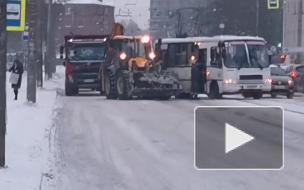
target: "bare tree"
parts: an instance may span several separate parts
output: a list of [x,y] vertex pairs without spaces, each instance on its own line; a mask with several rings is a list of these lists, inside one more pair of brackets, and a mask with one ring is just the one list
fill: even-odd
[[27,7],[28,12],[27,13],[27,17],[29,21],[29,49],[29,60],[27,72],[28,76],[27,77],[27,98],[28,102],[36,103],[36,82],[37,76],[36,78],[37,72],[36,73],[37,67],[37,60],[35,55],[36,53],[35,52],[37,48],[37,43],[35,43],[37,32],[37,1],[40,1],[38,0],[28,0]]
[[125,29],[125,34],[128,35],[137,35],[141,34],[141,30],[138,25],[134,20],[130,19],[131,20],[124,20],[121,22],[123,25]]
[[7,41],[6,26],[6,7],[7,1],[5,0],[1,0],[0,3],[0,167],[4,167],[5,165],[5,144],[6,124],[6,50]]
[[37,86],[39,87],[43,87],[43,62],[42,47],[43,43],[42,38],[43,36],[42,31],[43,33],[42,22],[42,16],[43,2],[40,0],[38,0],[37,3],[37,15],[38,15],[36,24],[37,32],[36,30],[35,43],[36,49],[35,54],[37,66]]
[[51,79],[52,77],[53,72],[52,71],[52,42],[54,36],[53,35],[53,28],[52,23],[54,19],[52,16],[53,10],[53,0],[48,0],[48,9],[47,28],[46,45],[45,63],[45,75],[46,79]]

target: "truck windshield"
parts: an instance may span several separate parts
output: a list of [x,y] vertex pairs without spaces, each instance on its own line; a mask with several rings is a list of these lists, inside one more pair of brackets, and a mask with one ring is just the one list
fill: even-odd
[[104,60],[105,56],[105,45],[101,44],[74,44],[69,48],[68,53],[68,58],[73,61],[96,60]]
[[226,44],[226,53],[224,61],[225,66],[229,68],[239,68],[237,69],[244,68],[265,68],[269,66],[269,60],[266,47],[265,45],[261,43],[257,43],[253,42],[254,43],[247,42],[249,43],[241,42],[235,42],[231,43]]

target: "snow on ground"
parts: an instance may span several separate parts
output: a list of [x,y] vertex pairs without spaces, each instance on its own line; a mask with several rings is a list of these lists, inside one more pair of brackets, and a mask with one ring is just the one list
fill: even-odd
[[[7,124],[6,147],[6,162],[7,168],[3,169],[0,169],[0,190],[35,190],[41,189],[40,184],[47,178],[52,178],[49,174],[51,154],[50,153],[50,142],[52,139],[52,117],[55,113],[53,112],[54,108],[60,106],[56,104],[56,92],[61,80],[60,81],[61,75],[56,73],[53,80],[46,81],[43,88],[37,90],[37,104],[31,104],[26,102],[26,75],[25,73],[23,80],[18,102],[13,100],[13,92],[8,82],[7,87]],[[58,71],[62,71],[61,67]]]

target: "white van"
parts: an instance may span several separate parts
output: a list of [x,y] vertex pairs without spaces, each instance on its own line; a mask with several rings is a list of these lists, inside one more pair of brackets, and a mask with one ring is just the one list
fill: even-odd
[[198,94],[206,93],[211,99],[220,98],[224,94],[233,94],[240,93],[245,97],[252,97],[256,99],[260,99],[264,92],[269,92],[271,89],[271,80],[269,64],[270,59],[266,45],[266,41],[262,38],[258,37],[242,36],[217,36],[213,37],[196,37],[159,39],[156,45],[156,49],[159,53],[162,61],[162,65],[163,69],[174,72],[178,77],[183,87],[183,94],[194,97]]

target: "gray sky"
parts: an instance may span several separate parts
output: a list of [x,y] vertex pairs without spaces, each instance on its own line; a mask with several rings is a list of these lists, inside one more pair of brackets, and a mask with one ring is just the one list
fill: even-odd
[[104,3],[108,1],[113,3],[115,7],[115,17],[117,21],[119,21],[123,19],[132,19],[138,24],[140,28],[145,29],[149,28],[149,20],[150,14],[149,10],[150,4],[150,0],[104,0]]
[[[150,14],[149,10],[150,4],[150,0],[103,0],[102,4],[106,4],[115,6],[115,17],[116,21],[127,20],[131,19],[135,21],[139,26],[141,29],[145,29],[149,28],[149,22]],[[96,0],[71,0],[70,3],[85,3],[83,4],[89,3],[93,3],[100,4],[100,1]]]

